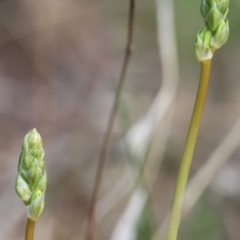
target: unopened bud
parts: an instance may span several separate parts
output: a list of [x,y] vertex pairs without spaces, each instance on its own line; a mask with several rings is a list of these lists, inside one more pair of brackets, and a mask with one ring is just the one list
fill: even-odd
[[195,52],[196,56],[199,61],[204,61],[212,58],[211,45],[211,41],[212,35],[210,30],[206,27],[204,27],[204,28],[200,30],[197,34],[197,35],[195,43]]
[[29,202],[32,192],[30,188],[29,187],[28,183],[24,180],[22,176],[18,174],[16,181],[16,191],[19,196],[25,203]]
[[26,208],[28,218],[34,221],[37,221],[43,210],[44,206],[44,194],[46,194],[42,192],[37,190],[37,191],[33,193],[31,199],[30,198],[30,203]]
[[227,22],[225,21],[221,21],[221,22],[215,32],[212,38],[212,43],[211,41],[212,46],[213,46],[217,49],[221,48],[227,41],[229,36],[229,25],[227,20]]

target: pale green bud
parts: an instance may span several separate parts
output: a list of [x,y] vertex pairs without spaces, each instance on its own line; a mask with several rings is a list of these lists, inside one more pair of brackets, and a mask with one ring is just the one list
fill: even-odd
[[28,184],[22,177],[19,173],[17,176],[16,183],[16,191],[19,196],[25,203],[29,202],[30,198],[32,194],[32,192]]
[[227,41],[229,36],[229,26],[228,21],[224,22],[226,21],[221,21],[221,22],[215,32],[212,38],[211,44],[217,49],[221,48]]
[[24,139],[23,150],[24,150],[34,158],[41,160],[44,156],[43,145],[42,140],[40,135],[35,128],[29,132],[25,137]]
[[27,206],[26,207],[27,217],[32,220],[35,221],[37,221],[42,212],[44,208],[44,195],[45,193],[38,190],[37,191],[33,193],[31,198],[30,200],[30,204]]
[[47,175],[45,169],[43,173],[41,176],[38,180],[34,185],[33,187],[34,189],[38,189],[40,191],[44,192],[46,188],[47,182]]
[[200,30],[197,34],[196,40],[195,43],[195,52],[196,56],[199,61],[204,61],[212,58],[211,45],[211,40],[212,36],[211,31],[207,28],[209,27],[204,27],[204,28]]
[[32,164],[30,168],[26,170],[24,169],[22,169],[21,174],[24,178],[25,179],[26,179],[31,186],[33,186],[37,180],[41,177],[43,173],[41,169],[42,168],[39,168],[38,164],[36,159],[34,159]]
[[217,7],[220,13],[221,12],[224,16],[225,14],[225,17],[228,12],[229,4],[229,0],[211,0],[212,4],[215,2],[217,5]]
[[221,21],[226,19],[227,14],[228,12],[229,0],[203,0],[201,6],[201,11],[202,15],[205,19],[209,27],[212,31],[215,31]]
[[34,148],[40,145],[42,147],[43,147],[42,140],[40,135],[35,128],[31,130],[25,137],[24,142],[26,139],[26,142],[29,147],[30,148]]
[[201,7],[201,12],[203,17],[205,18],[209,12],[212,7],[213,7],[215,3],[217,7],[217,8],[222,15],[224,15],[228,12],[229,0],[202,0]]
[[22,165],[23,164],[27,170],[30,166],[31,167],[32,162],[34,159],[32,155],[29,155],[31,154],[27,151],[22,150],[21,154],[19,158],[19,162],[18,169],[20,166],[20,161]]
[[32,129],[25,137],[23,142],[22,151],[20,155],[18,167],[18,173],[16,181],[16,191],[19,197],[24,201],[28,215],[31,216],[32,220],[36,221],[43,209],[44,203],[44,198],[46,187],[47,181],[47,177],[44,165],[44,159],[45,157],[42,140],[40,135],[36,129]]

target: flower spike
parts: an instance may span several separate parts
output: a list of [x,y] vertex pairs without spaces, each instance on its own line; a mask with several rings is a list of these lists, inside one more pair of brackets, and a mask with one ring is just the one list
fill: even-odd
[[42,139],[40,135],[35,128],[26,134],[23,142],[22,151],[19,158],[18,170],[18,174],[16,180],[16,191],[18,195],[23,201],[26,207],[28,218],[36,222],[43,210],[44,206],[44,199],[47,181],[47,176],[44,165],[44,161],[45,155],[43,147]]

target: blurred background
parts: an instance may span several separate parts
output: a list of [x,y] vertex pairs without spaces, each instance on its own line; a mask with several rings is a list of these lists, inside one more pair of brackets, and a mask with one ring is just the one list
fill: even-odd
[[[47,0],[35,1],[1,0],[0,5],[0,240],[19,240],[24,238],[26,218],[24,206],[16,194],[14,189],[18,160],[24,135],[35,126],[44,140],[48,181],[44,211],[36,226],[35,239],[80,240],[85,238],[88,214],[100,148],[113,100],[122,65],[126,42],[129,0]],[[136,13],[134,33],[134,45],[120,106],[111,140],[100,197],[97,207],[97,239],[126,240],[151,240],[158,232],[164,235],[165,230],[164,223],[170,209],[179,163],[183,149],[197,88],[200,66],[195,58],[193,49],[196,33],[203,23],[199,10],[201,0],[174,1],[172,7],[169,1],[159,0],[159,12],[154,1],[137,0],[136,5]],[[229,41],[214,57],[210,87],[191,171],[190,181],[195,179],[187,195],[180,228],[179,240],[238,240],[240,233],[240,148],[240,93],[240,62],[239,1],[231,1],[230,5],[229,20],[231,33]],[[166,102],[166,109],[159,116],[156,99],[159,90],[170,95],[171,101],[161,101],[161,109]],[[170,34],[176,30],[176,39]],[[174,24],[169,20],[174,14]],[[141,175],[141,183],[136,185]],[[201,172],[199,179],[194,178]],[[164,54],[168,56],[165,63]],[[166,37],[171,38],[166,43]]]

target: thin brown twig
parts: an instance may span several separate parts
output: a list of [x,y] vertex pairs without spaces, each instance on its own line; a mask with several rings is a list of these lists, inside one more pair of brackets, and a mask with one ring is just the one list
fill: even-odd
[[135,0],[130,0],[130,6],[128,26],[128,31],[126,48],[125,53],[124,60],[119,80],[116,92],[114,103],[112,108],[104,137],[102,144],[99,158],[98,165],[94,186],[92,198],[89,215],[89,220],[86,240],[93,240],[95,231],[95,219],[96,205],[100,190],[103,177],[104,166],[105,164],[107,152],[109,144],[114,123],[115,118],[119,103],[121,94],[124,84],[128,66],[132,50],[133,33],[134,27]]

